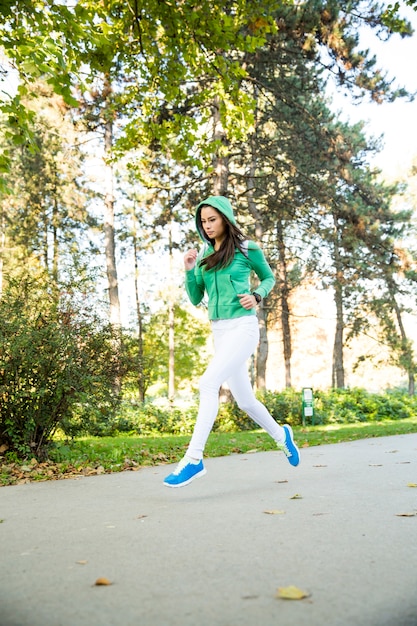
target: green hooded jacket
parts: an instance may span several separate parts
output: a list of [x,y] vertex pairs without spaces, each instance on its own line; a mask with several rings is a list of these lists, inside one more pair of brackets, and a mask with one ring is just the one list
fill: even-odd
[[247,256],[237,249],[233,260],[227,267],[216,269],[207,270],[199,265],[200,261],[214,251],[213,245],[200,228],[198,217],[202,205],[210,205],[224,215],[232,224],[236,224],[232,207],[229,200],[222,196],[211,196],[198,204],[195,217],[197,230],[205,245],[199,255],[194,269],[186,271],[186,278],[185,285],[188,296],[194,305],[198,305],[203,299],[206,291],[208,298],[208,311],[210,320],[234,318],[256,314],[256,308],[248,310],[242,307],[237,294],[251,293],[250,284],[250,277],[252,270],[256,274],[260,282],[255,291],[263,298],[268,295],[275,283],[274,275],[260,247],[254,241],[247,241]]

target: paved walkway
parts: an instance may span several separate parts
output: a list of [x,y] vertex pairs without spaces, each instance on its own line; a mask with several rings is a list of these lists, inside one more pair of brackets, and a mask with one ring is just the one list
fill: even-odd
[[[161,481],[172,467],[162,466],[124,473],[0,488],[0,626],[417,626],[417,515],[417,489],[407,485],[417,483],[417,435],[404,435],[303,449],[301,466],[292,469],[281,452],[263,452],[206,460],[207,475],[182,489],[167,489]],[[276,599],[276,590],[292,584],[311,594],[301,601]],[[100,576],[112,582],[111,586],[94,586]]]

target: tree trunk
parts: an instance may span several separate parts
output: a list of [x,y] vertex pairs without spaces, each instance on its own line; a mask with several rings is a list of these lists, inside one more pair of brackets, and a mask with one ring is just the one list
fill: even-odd
[[[114,174],[111,160],[113,143],[113,119],[110,104],[110,97],[112,90],[109,79],[106,77],[103,94],[105,100],[104,117],[104,175],[105,179],[104,226],[105,253],[109,300],[109,315],[110,323],[115,332],[114,348],[116,360],[119,360],[121,349],[121,317],[116,260],[116,252],[114,218]],[[114,394],[119,395],[121,391],[121,380],[119,375],[116,375],[114,382]]]
[[269,350],[269,346],[267,332],[267,317],[265,308],[262,301],[258,307],[257,315],[259,324],[260,338],[256,355],[256,388],[259,390],[266,390],[266,368]]
[[139,265],[139,252],[137,228],[137,223],[134,209],[133,211],[132,219],[133,229],[132,227],[133,232],[132,236],[133,240],[134,262],[135,280],[134,278],[135,290],[136,316],[137,316],[138,342],[138,378],[137,376],[139,395],[140,401],[143,403],[145,399],[146,387],[146,379],[144,371],[143,334],[143,321],[140,303],[139,288],[139,280],[140,276]]
[[[256,388],[263,391],[266,387],[266,370],[269,351],[269,345],[267,331],[267,313],[263,301],[258,307],[257,315],[259,323],[260,339],[257,350],[255,364],[256,369],[255,380]],[[248,208],[255,221],[255,236],[258,241],[262,240],[263,233],[262,216],[256,205],[254,196],[255,190],[255,178],[257,161],[256,156],[256,136],[252,136],[251,141],[251,158],[247,180],[247,194]]]
[[411,368],[408,371],[408,393],[410,396],[414,396],[415,392],[415,379],[414,372]]
[[391,303],[396,316],[401,338],[401,357],[400,357],[402,365],[408,376],[408,394],[412,397],[415,393],[414,363],[412,343],[408,339],[405,331],[400,308],[396,300],[393,286],[389,283],[388,289],[391,300]]
[[[169,353],[168,376],[168,399],[171,406],[173,404],[175,397],[175,321],[174,300],[172,296],[172,284],[168,288],[168,311]],[[173,259],[172,236],[172,221],[169,225],[169,273],[170,283],[172,283],[173,270]]]
[[344,373],[343,346],[344,320],[343,315],[343,300],[342,287],[340,281],[343,277],[340,272],[337,272],[334,287],[334,297],[336,309],[336,326],[333,351],[332,382],[332,387],[341,388],[342,390],[345,386]]
[[0,222],[0,300],[3,292],[3,281],[4,261],[5,243],[6,239],[5,230],[5,216],[4,209],[5,208],[1,207]]
[[110,322],[113,327],[119,328],[121,324],[120,303],[119,299],[117,270],[116,263],[115,240],[114,213],[113,167],[110,160],[112,150],[113,138],[113,125],[111,120],[105,122],[105,148],[104,171],[105,180],[104,225],[105,247],[106,267],[107,273],[110,313]]
[[334,298],[336,310],[336,326],[333,353],[332,376],[332,387],[344,389],[345,387],[344,363],[343,346],[344,322],[343,297],[343,269],[338,246],[338,239],[337,218],[334,216],[335,231],[334,246],[333,250],[335,271],[334,292]]
[[52,213],[52,229],[53,247],[52,270],[52,275],[55,285],[57,285],[59,276],[58,272],[59,264],[59,253],[58,232],[58,228],[57,226],[59,218],[59,213],[58,202],[56,197],[54,197]]
[[[213,159],[213,166],[214,174],[212,190],[213,195],[226,195],[228,187],[229,167],[229,159],[227,154],[222,154],[222,149],[227,147],[227,137],[221,122],[220,107],[220,99],[217,95],[212,103],[213,121],[213,141],[220,142],[221,145],[217,147]],[[222,386],[219,391],[220,402],[231,402],[233,398],[229,388]]]
[[292,342],[290,322],[290,314],[289,299],[290,287],[288,283],[288,274],[286,258],[286,251],[283,233],[283,228],[282,221],[278,218],[277,225],[277,244],[279,255],[279,286],[281,309],[281,322],[283,342],[283,347],[285,374],[285,388],[292,388],[291,368],[292,346]]
[[45,270],[48,271],[49,269],[49,228],[47,215],[44,212],[44,217],[42,237],[43,249],[43,261]]
[[220,100],[219,96],[216,96],[213,102],[212,108],[213,112],[213,141],[220,143],[213,158],[214,173],[213,188],[213,195],[226,195],[228,187],[229,167],[229,156],[226,154],[227,142],[226,134],[221,122],[220,109]]

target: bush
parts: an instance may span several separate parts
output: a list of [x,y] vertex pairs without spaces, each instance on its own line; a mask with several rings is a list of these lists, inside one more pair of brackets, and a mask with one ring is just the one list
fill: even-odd
[[302,407],[301,392],[296,391],[293,389],[286,389],[281,392],[272,392],[266,391],[259,394],[259,398],[266,406],[274,419],[280,423],[287,423],[291,425],[296,425],[302,423]]
[[326,391],[316,391],[314,404],[315,410],[315,423],[349,423],[375,421],[380,421],[388,419],[403,419],[415,415],[417,410],[417,398],[400,391],[388,391],[380,393],[372,393],[360,388],[334,389]]
[[[199,408],[194,404],[184,409],[157,406],[151,402],[143,403],[125,400],[121,405],[117,415],[113,413],[110,417],[91,407],[90,417],[72,421],[72,435],[81,434],[108,436],[124,433],[144,435],[171,434],[178,435],[191,435]],[[306,418],[306,425],[315,424],[352,423],[390,419],[402,419],[416,415],[417,399],[401,392],[387,392],[379,394],[368,393],[365,389],[334,389],[314,392],[314,416]],[[281,392],[264,392],[258,394],[259,398],[267,407],[274,419],[281,424],[288,423],[294,426],[299,426],[303,423],[302,416],[302,396],[300,391],[288,389]],[[236,406],[236,402],[220,403],[219,413],[213,427],[213,431],[230,433],[258,428],[257,424]]]
[[76,421],[85,419],[88,413],[99,412],[101,421],[114,412],[116,401],[111,387],[119,367],[114,355],[114,339],[109,328],[104,326],[89,312],[71,304],[69,297],[59,299],[55,292],[47,287],[42,279],[27,276],[10,281],[0,301],[0,445],[23,456],[29,454],[42,457],[58,425],[69,434]]

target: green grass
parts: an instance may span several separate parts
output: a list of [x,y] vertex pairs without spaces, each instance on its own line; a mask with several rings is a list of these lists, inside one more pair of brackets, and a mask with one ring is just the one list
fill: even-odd
[[[189,435],[179,436],[170,435],[150,436],[126,436],[120,435],[116,437],[89,437],[77,439],[70,444],[58,443],[55,450],[51,452],[51,459],[57,462],[68,462],[75,466],[87,463],[94,465],[98,463],[106,469],[116,471],[129,460],[141,465],[153,465],[166,462],[175,462],[183,456],[190,439]],[[300,447],[314,446],[366,438],[412,433],[417,432],[417,417],[401,420],[386,420],[379,422],[339,425],[314,426],[294,428],[296,441]],[[263,431],[244,431],[235,433],[212,432],[209,437],[204,455],[210,457],[223,456],[233,453],[243,453],[254,450],[266,451],[275,449],[275,442]]]
[[[47,462],[40,463],[33,459],[19,460],[11,456],[3,458],[0,467],[0,485],[9,485],[23,482],[56,479],[75,476],[78,474],[87,475],[136,469],[146,466],[177,462],[184,454],[190,439],[189,435],[179,436],[166,435],[154,436],[132,436],[120,435],[113,437],[91,437],[79,438],[70,442],[57,441]],[[413,433],[417,432],[417,416],[408,419],[350,424],[340,424],[300,427],[294,429],[295,438],[300,448],[377,437]],[[235,433],[226,433],[214,432],[210,434],[205,451],[205,457],[224,456],[235,453],[245,453],[249,451],[266,451],[275,449],[275,442],[264,431],[244,431]]]

